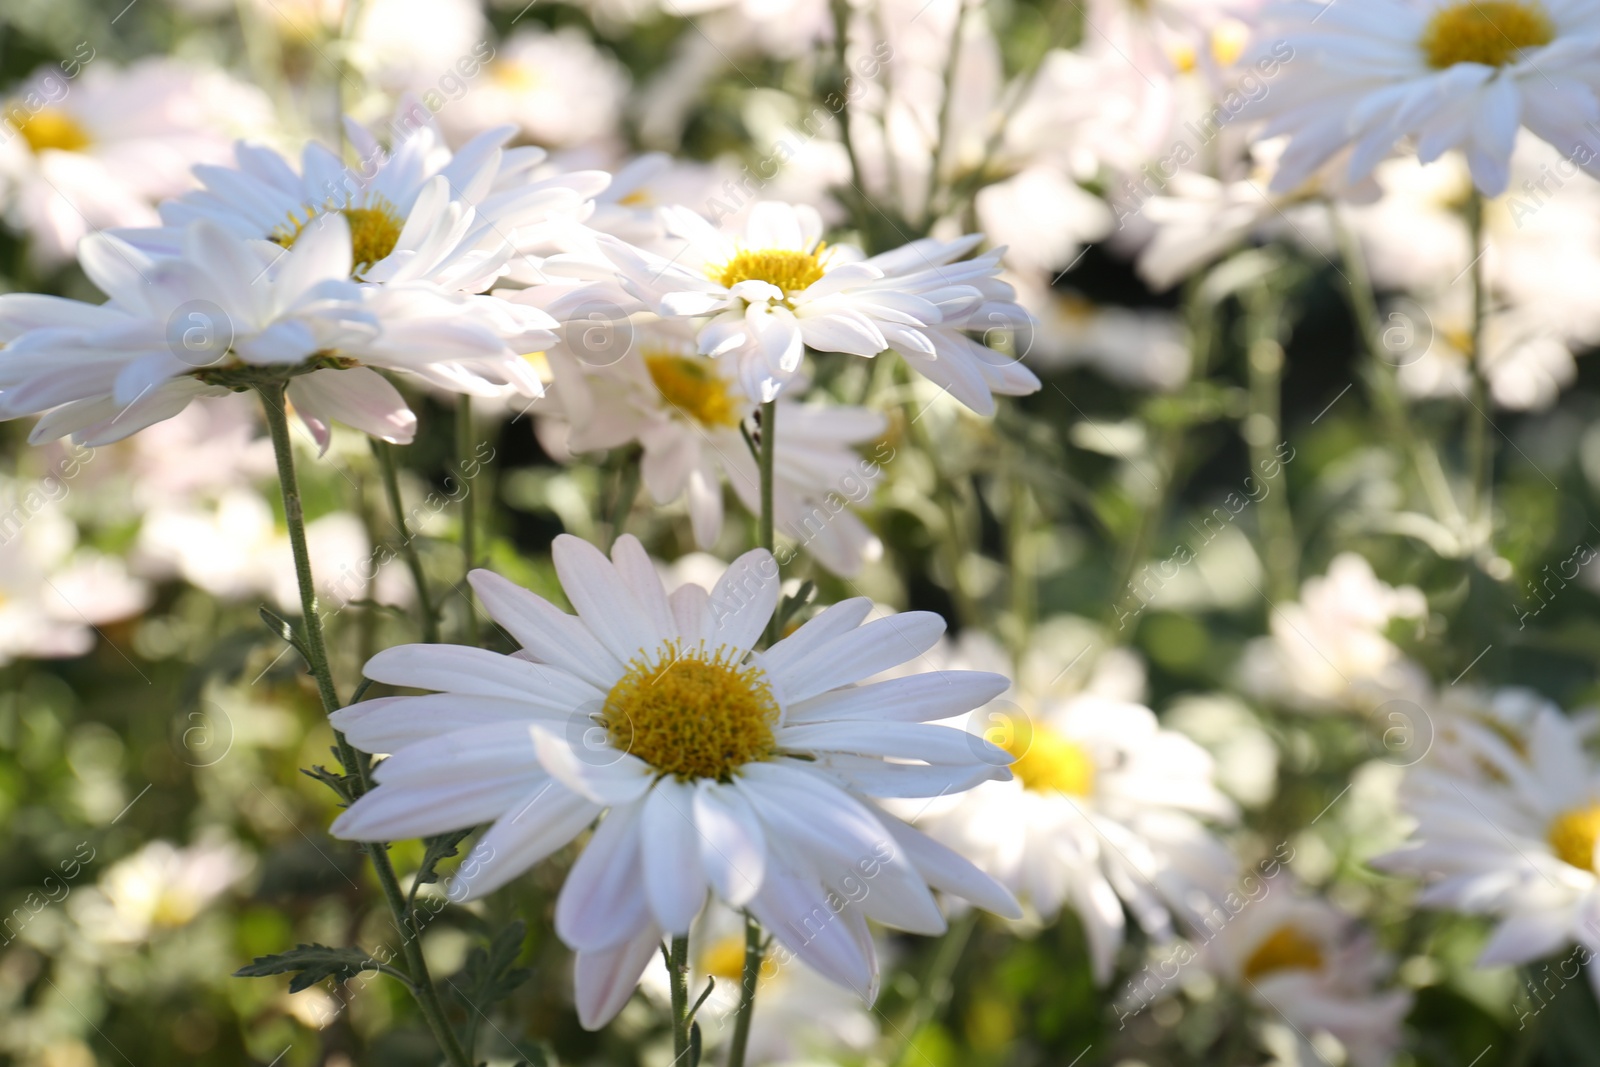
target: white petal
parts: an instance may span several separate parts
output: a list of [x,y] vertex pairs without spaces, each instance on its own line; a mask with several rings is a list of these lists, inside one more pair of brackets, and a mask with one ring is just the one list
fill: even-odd
[[564,590],[585,624],[600,642],[624,665],[643,654],[653,654],[670,635],[655,627],[612,563],[592,545],[574,536],[562,534],[552,543],[552,556]]
[[646,894],[657,923],[669,934],[676,936],[687,935],[705,900],[707,882],[699,856],[699,837],[694,818],[694,788],[667,776],[658,782],[646,799],[642,819],[642,856],[645,873]]
[[569,947],[585,950],[609,947],[625,940],[647,920],[640,849],[641,803],[613,809],[602,821],[569,874],[558,898],[555,914],[555,930]]
[[607,1025],[628,1002],[661,942],[662,934],[651,922],[626,941],[606,949],[578,951],[574,969],[575,997],[580,1023],[586,1030],[597,1031]]
[[469,573],[469,580],[490,616],[527,650],[546,663],[558,664],[606,693],[623,673],[622,664],[600,644],[580,620],[561,611],[541,597],[490,571],[478,569]]
[[841,685],[859,681],[922,655],[933,647],[945,630],[944,620],[932,612],[906,612],[875,620],[823,643],[813,652],[780,671],[769,665],[768,669],[779,681],[789,702],[799,702]]
[[767,858],[765,836],[759,821],[747,802],[736,790],[716,782],[701,780],[697,785],[694,800],[695,823],[701,838],[699,845],[703,867],[712,886],[721,898],[733,907],[743,907],[761,889]]
[[538,726],[530,726],[529,730],[540,762],[550,774],[568,788],[599,804],[610,806],[629,804],[641,797],[650,786],[655,776],[654,770],[642,760],[611,746],[608,739],[586,737],[573,744]]
[[448,895],[451,900],[460,903],[479,898],[499,888],[578,836],[601,813],[599,806],[553,782],[548,782],[530,792],[482,837],[461,864],[451,882]]
[[776,560],[763,548],[744,553],[731,564],[710,593],[710,603],[714,626],[711,643],[745,651],[755,646],[776,608],[781,590],[781,581]]

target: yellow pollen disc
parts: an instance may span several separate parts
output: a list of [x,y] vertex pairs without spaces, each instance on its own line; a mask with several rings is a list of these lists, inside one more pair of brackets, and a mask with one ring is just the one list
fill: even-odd
[[774,732],[780,712],[765,673],[757,666],[741,663],[742,654],[722,646],[712,652],[702,645],[687,649],[675,640],[666,642],[653,654],[641,652],[608,694],[601,716],[613,745],[649,763],[656,770],[683,780],[700,779],[729,780],[736,770],[747,763],[770,759],[776,752]]
[[655,199],[647,189],[639,188],[621,197],[617,202],[620,205],[634,207],[646,207],[655,203]]
[[1587,807],[1575,809],[1561,814],[1552,821],[1547,832],[1547,839],[1556,856],[1567,864],[1585,871],[1595,871],[1594,855],[1597,837],[1600,837],[1600,804],[1593,804]]
[[1279,926],[1260,943],[1245,963],[1242,972],[1245,978],[1253,980],[1267,974],[1290,969],[1319,970],[1323,964],[1322,947],[1316,940],[1291,925]]
[[742,419],[741,403],[728,391],[728,383],[718,374],[715,363],[710,358],[665,354],[646,354],[645,361],[651,379],[664,398],[677,412],[687,416],[704,426],[736,428]]
[[[745,939],[741,933],[720,938],[706,947],[700,954],[699,967],[704,973],[717,979],[720,983],[731,983],[736,986],[742,980],[745,954]],[[777,967],[769,955],[763,958],[758,974],[758,984],[766,982],[776,973]]]
[[1045,727],[1034,725],[1029,729],[1004,740],[1000,745],[1016,757],[1010,768],[1027,790],[1045,793],[1054,792],[1083,797],[1091,795],[1094,787],[1096,770],[1092,757],[1080,745]]
[[1419,42],[1429,65],[1435,69],[1444,69],[1462,63],[1475,63],[1497,67],[1516,61],[1523,50],[1548,44],[1555,37],[1555,26],[1541,3],[1518,0],[1461,0],[1438,9],[1429,21]]
[[85,129],[65,112],[52,108],[44,108],[28,117],[19,131],[32,150],[36,153],[49,149],[71,152],[81,151],[91,145],[91,139]]
[[490,73],[493,82],[511,92],[527,93],[538,89],[542,82],[536,70],[526,63],[501,63],[491,64]]
[[[405,222],[390,202],[382,197],[376,197],[367,206],[337,209],[345,218],[351,234],[352,260],[352,276],[358,276],[366,269],[390,255],[397,245]],[[281,227],[270,239],[286,248],[292,247],[306,226],[321,214],[313,209],[308,209],[304,219],[291,215],[288,226]]]
[[1230,67],[1239,59],[1249,41],[1251,33],[1249,26],[1240,20],[1230,18],[1223,21],[1213,29],[1210,38],[1210,47],[1213,59],[1222,67]]
[[814,252],[790,250],[741,251],[721,266],[708,268],[708,275],[726,288],[743,281],[756,280],[768,282],[788,294],[803,290],[821,279],[824,275],[821,259],[825,246],[820,244]]

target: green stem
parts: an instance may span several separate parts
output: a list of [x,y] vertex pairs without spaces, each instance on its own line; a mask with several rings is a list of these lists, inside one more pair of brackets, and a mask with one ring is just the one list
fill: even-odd
[[948,1004],[954,991],[952,978],[976,928],[978,917],[977,909],[970,909],[954,922],[939,943],[937,951],[918,988],[917,996],[903,1025],[898,1029],[903,1038],[899,1054],[890,1063],[900,1063],[922,1028],[940,1015]]
[[641,486],[641,457],[637,448],[631,448],[622,453],[620,467],[617,473],[617,489],[611,512],[609,536],[612,545],[625,531],[626,523]]
[[672,938],[668,957],[674,1050],[674,1067],[686,1067],[690,1040],[690,1031],[688,989],[688,940],[686,935]]
[[1032,541],[1035,511],[1031,490],[1020,472],[1020,457],[1014,457],[1008,480],[1007,546],[1010,572],[1011,650],[1018,662],[1025,652],[1037,613],[1036,574],[1035,552]]
[[1435,518],[1456,530],[1461,528],[1463,518],[1436,452],[1417,440],[1412,430],[1400,389],[1395,365],[1382,343],[1383,329],[1373,289],[1360,246],[1350,227],[1345,223],[1336,206],[1330,205],[1334,231],[1337,235],[1352,313],[1370,358],[1368,388],[1389,436],[1398,443],[1410,461]]
[[1298,586],[1298,550],[1285,488],[1286,481],[1276,449],[1282,440],[1281,395],[1284,352],[1282,344],[1283,297],[1261,285],[1247,301],[1250,336],[1247,360],[1249,371],[1249,411],[1243,429],[1254,469],[1253,477],[1263,481],[1265,492],[1260,501],[1260,526],[1269,587],[1274,602],[1293,600]]
[[[306,652],[327,714],[341,707],[329,664],[316,596],[305,532],[304,514],[296,477],[285,400],[285,382],[269,382],[258,386],[273,446],[301,600]],[[365,842],[360,845],[372,861],[382,891],[400,931],[413,993],[428,1023],[452,1067],[472,1067],[447,1021],[418,942],[419,933],[408,919],[405,903],[385,843]],[[339,730],[333,732],[354,798],[362,796],[371,788],[367,763]]]
[[741,977],[741,989],[734,1029],[730,1043],[727,1067],[743,1067],[745,1059],[753,1015],[753,1007],[761,969],[765,958],[765,946],[761,928],[755,920],[746,916],[745,954]]
[[371,438],[372,449],[379,463],[386,496],[392,517],[392,523],[399,536],[401,552],[416,588],[421,619],[421,631],[423,642],[439,643],[438,619],[436,610],[433,606],[421,560],[412,534],[406,521],[392,446],[376,438]]
[[[459,479],[463,492],[461,504],[461,545],[464,559],[463,580],[477,565],[476,529],[476,509],[474,495],[474,476],[468,473],[469,467],[475,473],[477,464],[473,431],[471,399],[466,393],[458,396],[456,415],[456,447],[457,459],[455,477]],[[467,618],[466,623],[467,643],[476,646],[479,641],[479,624],[471,585],[464,580],[462,584],[462,594],[466,601]]]
[[1467,451],[1472,480],[1471,515],[1477,530],[1475,539],[1487,547],[1492,543],[1492,472],[1493,456],[1488,387],[1483,368],[1484,346],[1484,329],[1487,312],[1488,298],[1483,262],[1486,250],[1483,218],[1484,202],[1483,195],[1474,188],[1467,207],[1467,218],[1471,239],[1472,323],[1470,365],[1472,376],[1472,402],[1476,410],[1468,414]]
[[[774,502],[776,441],[776,399],[762,403],[760,410],[759,466],[760,490],[760,513],[758,517],[758,546],[770,552],[775,551]],[[768,647],[779,638],[778,614],[775,610],[766,630],[765,640]],[[781,581],[781,574],[774,578]]]

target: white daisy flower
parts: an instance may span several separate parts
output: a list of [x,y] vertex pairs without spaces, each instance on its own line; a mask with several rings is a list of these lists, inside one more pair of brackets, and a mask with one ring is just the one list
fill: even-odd
[[271,105],[265,94],[216,70],[165,59],[149,59],[119,70],[90,51],[58,65],[43,68],[5,97],[4,120],[0,124],[0,180],[9,224],[33,238],[29,253],[44,267],[67,261],[83,236],[108,227],[153,225],[157,220],[155,202],[192,188],[191,166],[226,160],[233,136],[246,130],[263,131],[273,128]]
[[1333,559],[1325,576],[1310,578],[1303,584],[1299,601],[1276,605],[1270,619],[1271,636],[1256,639],[1247,645],[1240,670],[1245,688],[1260,697],[1306,711],[1371,709],[1390,699],[1424,700],[1430,691],[1426,676],[1385,634],[1395,620],[1424,620],[1428,605],[1422,592],[1413,586],[1392,587],[1375,576],[1370,564],[1356,553],[1345,552]]
[[1351,1067],[1387,1067],[1402,1044],[1401,1023],[1410,1011],[1412,998],[1409,991],[1380,988],[1392,969],[1392,961],[1379,948],[1371,932],[1323,898],[1298,894],[1286,884],[1274,882],[1263,897],[1252,901],[1216,930],[1200,955],[1207,969],[1245,993],[1261,1010],[1267,1023],[1287,1022],[1299,1047],[1295,1062],[1319,1062],[1327,1055],[1307,1039],[1332,1036],[1342,1047]]
[[[748,511],[760,513],[760,476],[741,429],[759,407],[743,390],[729,361],[708,359],[695,353],[693,343],[656,328],[638,327],[630,354],[608,372],[588,377],[591,405],[569,424],[565,445],[572,453],[611,449],[636,440],[642,448],[640,468],[643,484],[658,505],[686,499],[696,543],[703,548],[714,547],[724,525],[723,483],[728,483]],[[826,568],[849,577],[881,554],[882,545],[850,507],[865,502],[882,475],[881,461],[854,451],[884,434],[889,424],[883,413],[860,407],[803,405],[780,397],[778,404],[773,508],[775,528],[816,557]]]
[[[1160,727],[1154,714],[1144,706],[1091,692],[1052,697],[1012,690],[1006,697],[970,714],[968,728],[992,738],[1015,757],[1012,780],[984,782],[963,796],[931,802],[917,825],[975,862],[1009,888],[1045,922],[1053,921],[1064,906],[1076,910],[1087,935],[1093,974],[1101,984],[1110,980],[1125,931],[1124,905],[1148,934],[1161,941],[1175,937],[1174,915],[1195,927],[1233,876],[1235,864],[1225,847],[1205,828],[1200,819],[1232,820],[1235,806],[1214,787],[1212,757],[1189,739]],[[991,640],[966,638],[961,645],[964,659],[1004,662],[1004,654]],[[1115,669],[1101,684],[1118,685]],[[1115,657],[1099,666],[1101,671],[1118,666]]]
[[[1412,845],[1371,861],[1378,869],[1422,877],[1429,883],[1418,899],[1422,905],[1492,916],[1500,921],[1479,959],[1479,966],[1522,964],[1550,955],[1576,942],[1590,951],[1600,951],[1600,872],[1596,862],[1596,842],[1600,835],[1600,773],[1576,722],[1541,702],[1519,701],[1518,718],[1532,719],[1517,733],[1498,722],[1485,729],[1457,730],[1459,752],[1473,756],[1469,767],[1458,759],[1426,760],[1409,771],[1402,793],[1403,807],[1416,821]],[[1600,991],[1600,969],[1589,967],[1590,982]]]
[[38,488],[8,481],[0,482],[0,666],[18,659],[59,658],[81,656],[94,646],[97,626],[137,615],[150,601],[149,587],[128,575],[121,560],[78,547],[78,530],[72,521],[51,508],[52,501],[42,498]]
[[614,139],[629,87],[629,75],[613,56],[598,49],[590,35],[572,26],[555,31],[521,28],[499,45],[494,57],[471,90],[439,111],[439,122],[461,139],[502,124],[514,125],[529,141],[557,149]]
[[462,315],[469,300],[495,304],[495,315],[519,317],[530,337],[552,339],[539,325],[555,323],[531,308],[518,308],[484,297],[453,296],[425,286],[365,288],[349,280],[352,263],[350,228],[337,212],[307,227],[287,250],[233,236],[207,220],[184,231],[182,258],[153,257],[108,234],[86,238],[79,256],[87,275],[112,298],[101,306],[40,294],[0,295],[0,418],[45,412],[29,438],[37,443],[71,433],[78,442],[98,446],[181,412],[197,395],[221,395],[233,384],[228,374],[261,367],[294,374],[287,391],[296,411],[325,449],[333,420],[385,439],[405,444],[414,434],[415,418],[396,389],[371,367],[410,372],[444,388],[494,393],[510,387],[534,396],[543,388],[531,368],[493,331]]
[[1011,896],[962,858],[858,798],[939,795],[1008,775],[1005,753],[959,731],[927,723],[982,703],[1005,688],[1004,677],[973,672],[937,672],[871,685],[854,684],[932,647],[945,626],[935,614],[909,613],[861,625],[872,605],[864,598],[833,605],[766,651],[752,651],[778,602],[778,571],[770,552],[755,550],[738,559],[712,590],[686,584],[669,597],[638,540],[620,537],[609,561],[590,544],[564,534],[552,544],[554,564],[577,617],[487,571],[473,571],[472,584],[488,613],[524,647],[514,656],[461,646],[404,646],[379,653],[365,667],[373,680],[439,692],[367,701],[335,713],[334,722],[359,748],[393,754],[374,769],[379,785],[337,819],[332,832],[349,840],[412,838],[492,822],[456,875],[450,891],[458,901],[490,893],[599,822],[560,893],[554,928],[576,952],[577,1001],[582,1024],[597,1029],[622,1008],[665,935],[686,935],[710,892],[731,906],[749,910],[787,952],[871,1001],[878,971],[866,919],[920,933],[940,933],[946,923],[929,889],[955,893],[1001,914],[1018,914]]
[[304,147],[299,172],[274,150],[242,141],[235,146],[235,167],[201,166],[194,173],[204,188],[160,206],[164,226],[119,234],[134,245],[157,254],[175,254],[187,225],[209,219],[237,237],[291,246],[311,221],[334,214],[343,216],[351,232],[353,273],[363,282],[391,284],[427,282],[449,291],[483,293],[507,271],[510,260],[550,226],[583,217],[610,178],[601,171],[574,172],[533,180],[528,172],[545,160],[538,148],[502,149],[515,130],[508,126],[485,131],[452,154],[433,125],[420,125],[387,151],[366,128],[349,121],[346,126],[361,163],[346,166],[333,151],[313,141]]
[[136,852],[114,863],[99,880],[96,887],[70,905],[75,919],[92,941],[113,944],[146,942],[159,932],[184,926],[199,916],[213,901],[249,875],[254,867],[254,857],[232,841],[216,836],[183,848],[163,840],[151,841]]
[[715,356],[736,355],[747,393],[770,401],[798,371],[807,348],[872,357],[892,348],[914,368],[981,415],[994,412],[993,394],[1024,395],[1038,390],[1039,380],[1016,359],[1002,354],[969,337],[968,332],[1020,329],[1030,321],[1009,284],[1000,281],[996,252],[961,261],[981,240],[975,235],[951,242],[925,238],[871,259],[847,245],[825,246],[821,216],[809,206],[764,202],[754,205],[740,234],[723,233],[686,208],[662,208],[668,233],[684,243],[670,260],[608,238],[602,243],[640,299],[662,317],[705,320],[697,333],[700,352]]
[[1596,65],[1600,58],[1600,3],[1586,0],[1369,0],[1359,4],[1292,2],[1281,5],[1260,30],[1258,41],[1276,46],[1285,41],[1295,52],[1280,80],[1249,114],[1271,119],[1263,135],[1292,134],[1273,184],[1277,190],[1292,190],[1346,145],[1353,147],[1347,170],[1353,181],[1364,177],[1404,139],[1414,142],[1417,156],[1426,164],[1454,147],[1466,154],[1475,185],[1486,195],[1498,195],[1508,187],[1510,155],[1521,125],[1591,171],[1599,164],[1600,142],[1587,126],[1600,118],[1600,101],[1595,97]]

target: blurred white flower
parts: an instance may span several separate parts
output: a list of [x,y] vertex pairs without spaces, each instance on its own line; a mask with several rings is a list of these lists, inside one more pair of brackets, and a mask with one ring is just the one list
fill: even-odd
[[78,657],[93,648],[96,627],[135,615],[148,604],[149,590],[142,582],[129,577],[121,560],[77,547],[78,533],[72,521],[53,510],[54,501],[35,487],[9,481],[0,484],[0,665],[18,658]]
[[[1206,968],[1256,1002],[1267,1022],[1287,1021],[1301,1042],[1327,1034],[1337,1040],[1352,1067],[1388,1067],[1402,1044],[1401,1026],[1412,1005],[1409,991],[1380,988],[1392,969],[1392,962],[1378,947],[1374,937],[1352,917],[1320,897],[1297,894],[1284,875],[1271,884],[1265,896],[1251,902],[1215,931],[1200,954]],[[1299,1052],[1313,1063],[1324,1059],[1314,1045]]]
[[[1416,821],[1412,845],[1371,861],[1377,868],[1426,880],[1419,904],[1494,917],[1498,923],[1478,962],[1481,967],[1528,963],[1578,943],[1591,954],[1600,950],[1600,866],[1596,862],[1596,841],[1600,834],[1600,772],[1576,723],[1542,700],[1516,699],[1516,726],[1507,728],[1505,712],[1479,729],[1462,723],[1446,759],[1428,759],[1409,770],[1402,791],[1402,806]],[[1600,991],[1600,968],[1587,966],[1590,983]]]
[[[268,502],[250,487],[235,487],[220,493],[213,502],[177,502],[151,509],[143,519],[136,554],[143,573],[153,577],[177,577],[215,596],[231,600],[268,596],[283,610],[297,611],[300,603],[287,530],[279,525]],[[370,596],[383,603],[409,603],[412,588],[393,560],[380,565],[359,518],[339,511],[308,522],[306,535],[313,573],[325,613]]]
[[512,125],[529,141],[552,148],[566,148],[589,142],[606,142],[616,136],[618,120],[629,89],[629,74],[613,57],[597,48],[588,34],[571,26],[553,32],[529,28],[520,29],[500,44],[486,70],[462,97],[439,109],[439,122],[447,131],[463,139],[501,125]]
[[1192,359],[1186,330],[1176,313],[1146,308],[1127,308],[1094,304],[1077,294],[1060,289],[1023,290],[1019,299],[1035,315],[1036,323],[1031,333],[1024,335],[1029,361],[1035,368],[1053,370],[1088,365],[1112,382],[1136,388],[1171,391],[1187,382]]
[[95,889],[74,895],[69,906],[80,926],[90,938],[100,943],[122,944],[145,942],[157,933],[189,924],[218,897],[251,873],[254,863],[252,855],[232,842],[218,837],[182,848],[164,840],[155,840],[111,866],[100,878]]
[[[1013,780],[981,783],[962,796],[896,804],[897,812],[918,813],[915,824],[994,875],[1043,921],[1053,921],[1064,906],[1076,911],[1085,929],[1094,977],[1102,984],[1110,980],[1125,933],[1124,905],[1150,937],[1164,941],[1197,924],[1234,875],[1236,861],[1200,820],[1233,820],[1236,808],[1214,787],[1211,756],[1187,738],[1162,728],[1148,707],[1088,692],[1061,699],[1018,687],[965,717],[970,730],[1013,754]],[[1007,657],[990,639],[965,634],[955,657],[965,665],[1003,666]],[[1064,645],[1049,645],[1057,654],[1057,681],[1074,666]]]
[[1384,634],[1393,620],[1423,620],[1428,605],[1421,591],[1412,586],[1392,587],[1377,578],[1367,560],[1349,551],[1333,559],[1325,576],[1305,580],[1299,601],[1277,605],[1270,618],[1271,636],[1251,640],[1241,660],[1242,685],[1257,696],[1305,711],[1368,710],[1393,697],[1416,701],[1425,700],[1430,689],[1425,675]]
[[145,59],[123,70],[89,50],[88,55],[42,69],[8,95],[0,130],[0,182],[8,224],[31,237],[30,253],[38,264],[51,268],[70,258],[82,237],[105,228],[155,224],[155,202],[192,188],[191,166],[227,160],[233,138],[246,131],[264,137],[275,127],[270,102],[260,90],[236,81],[221,71],[163,58]]
[[1259,50],[1287,41],[1295,57],[1272,92],[1262,95],[1250,115],[1271,119],[1264,135],[1293,134],[1273,184],[1278,191],[1292,190],[1342,148],[1355,146],[1346,170],[1354,181],[1364,177],[1404,139],[1414,142],[1418,159],[1428,164],[1453,147],[1465,152],[1475,185],[1491,197],[1507,189],[1513,144],[1522,125],[1586,168],[1599,166],[1600,142],[1587,126],[1600,118],[1595,71],[1600,55],[1600,4],[1590,0],[1561,0],[1547,4],[1534,0],[1372,0],[1356,6],[1301,0],[1272,8],[1256,38]]

